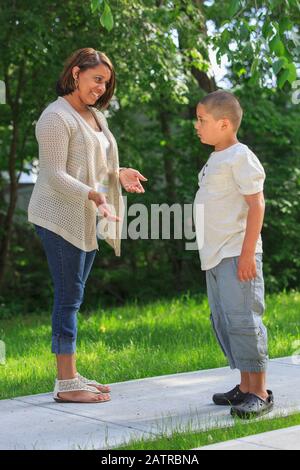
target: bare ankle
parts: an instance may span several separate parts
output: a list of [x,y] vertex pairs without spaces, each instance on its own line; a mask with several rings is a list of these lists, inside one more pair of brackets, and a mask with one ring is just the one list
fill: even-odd
[[58,374],[58,380],[71,380],[76,378],[77,377],[72,374]]
[[245,393],[249,393],[249,386],[242,384],[240,384],[239,387],[240,391],[245,394]]

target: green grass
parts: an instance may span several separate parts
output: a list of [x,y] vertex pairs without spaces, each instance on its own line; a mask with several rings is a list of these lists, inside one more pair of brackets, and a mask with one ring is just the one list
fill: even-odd
[[[209,319],[209,309],[206,297],[192,297],[187,295],[170,301],[158,301],[154,303],[142,305],[135,303],[123,307],[110,310],[99,309],[92,312],[78,315],[78,325],[77,362],[80,373],[93,377],[103,382],[110,383],[146,377],[177,373],[225,366],[227,363],[213,335]],[[0,320],[0,339],[6,343],[6,365],[0,365],[0,399],[52,391],[55,375],[55,357],[51,352],[51,312],[41,314],[23,317],[19,315],[5,320]],[[265,322],[269,330],[269,351],[272,358],[291,355],[295,349],[295,341],[300,339],[300,292],[292,292],[267,296]]]
[[192,431],[186,432],[174,432],[169,436],[163,435],[151,440],[142,439],[137,441],[131,440],[125,445],[115,448],[118,450],[185,450],[204,446],[244,437],[293,426],[300,425],[300,414],[296,413],[290,416],[271,419],[255,420],[250,422],[246,422],[236,419],[232,427],[220,428],[199,432]]

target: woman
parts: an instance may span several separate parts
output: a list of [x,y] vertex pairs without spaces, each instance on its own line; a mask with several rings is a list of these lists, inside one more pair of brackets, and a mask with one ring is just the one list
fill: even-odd
[[36,125],[36,136],[39,146],[39,175],[33,190],[28,209],[28,220],[33,224],[43,244],[54,286],[54,303],[52,315],[52,352],[56,354],[58,375],[55,384],[54,399],[59,402],[99,403],[110,400],[109,387],[83,377],[77,372],[75,355],[77,330],[77,312],[83,300],[85,285],[98,249],[96,228],[97,214],[110,224],[109,236],[103,237],[114,249],[116,255],[120,257],[121,222],[123,207],[121,185],[129,192],[144,193],[140,180],[147,181],[137,170],[119,167],[117,143],[108,128],[106,119],[100,110],[107,108],[115,90],[115,72],[112,64],[106,55],[91,48],[85,48],[75,51],[67,61],[57,85],[57,100],[49,104],[40,117]]

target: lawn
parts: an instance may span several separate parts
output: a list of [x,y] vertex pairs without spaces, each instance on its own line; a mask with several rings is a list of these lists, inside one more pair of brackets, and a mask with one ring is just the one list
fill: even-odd
[[[219,348],[213,335],[209,318],[209,309],[206,297],[185,295],[170,301],[159,301],[142,305],[134,303],[118,308],[104,310],[100,308],[92,312],[78,313],[78,345],[77,350],[78,370],[83,374],[107,383],[111,383],[140,378],[226,366],[227,362]],[[51,352],[51,325],[50,312],[42,312],[38,315],[20,316],[0,320],[0,340],[4,340],[6,347],[6,363],[0,366],[0,399],[52,391],[56,374],[55,365],[55,357]],[[269,349],[271,358],[291,355],[295,350],[295,343],[300,337],[300,292],[291,292],[267,296],[265,322],[269,330]]]
[[271,419],[261,419],[250,421],[242,421],[237,418],[232,427],[212,429],[201,432],[175,432],[168,436],[160,436],[152,440],[146,440],[142,439],[138,441],[129,441],[126,445],[115,448],[119,450],[186,450],[231,440],[275,430],[293,426],[300,425],[300,413],[295,413],[293,415]]

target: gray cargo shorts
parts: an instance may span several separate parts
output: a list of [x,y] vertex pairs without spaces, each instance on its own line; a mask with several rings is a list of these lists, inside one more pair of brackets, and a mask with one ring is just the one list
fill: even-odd
[[238,256],[225,258],[215,267],[206,271],[206,279],[209,305],[211,312],[210,318],[217,339],[232,369],[238,369],[243,372],[264,372],[267,367],[268,359],[267,330],[262,321],[265,308],[264,297],[264,283],[262,267],[262,254],[256,254],[257,276],[254,280],[244,282],[238,281],[237,274]]

